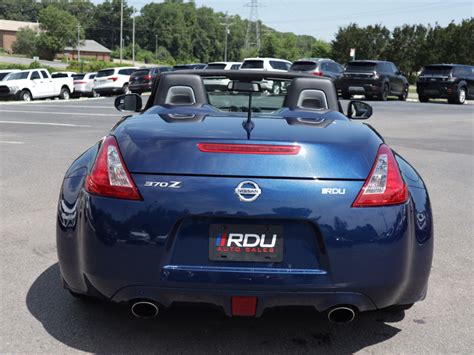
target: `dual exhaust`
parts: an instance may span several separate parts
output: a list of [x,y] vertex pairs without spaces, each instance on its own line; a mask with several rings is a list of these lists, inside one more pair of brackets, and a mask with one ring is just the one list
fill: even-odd
[[[131,311],[134,316],[138,318],[145,319],[150,319],[154,318],[159,314],[160,308],[155,302],[148,300],[141,300],[133,303],[131,307]],[[350,307],[346,306],[336,306],[330,310],[327,314],[329,321],[340,324],[349,323],[354,320],[356,314],[354,309]]]

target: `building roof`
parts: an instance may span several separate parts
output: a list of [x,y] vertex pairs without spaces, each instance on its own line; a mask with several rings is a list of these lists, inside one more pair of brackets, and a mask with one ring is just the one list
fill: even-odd
[[34,30],[39,30],[39,23],[35,22],[14,21],[8,20],[2,20],[4,19],[0,20],[0,30],[17,32],[19,29],[23,28],[28,27]]
[[[86,39],[81,44],[79,48],[80,51],[88,52],[107,53],[111,53],[111,50],[100,44],[94,40],[90,40]],[[75,51],[78,49],[75,47],[65,47],[64,51]]]

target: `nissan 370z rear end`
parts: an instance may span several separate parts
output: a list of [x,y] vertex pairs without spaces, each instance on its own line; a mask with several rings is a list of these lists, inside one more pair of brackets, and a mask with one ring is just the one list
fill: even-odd
[[[332,80],[291,73],[272,74],[271,79],[283,81],[286,93],[271,95],[262,92],[258,82],[266,79],[267,72],[244,73],[207,70],[164,74],[156,84],[146,107],[138,114],[120,121],[106,136],[77,159],[67,172],[62,186],[58,208],[57,241],[61,273],[64,285],[73,295],[96,297],[114,302],[131,304],[135,315],[150,316],[176,302],[205,303],[220,307],[228,316],[260,316],[266,309],[279,306],[310,306],[321,312],[333,312],[333,319],[351,320],[347,314],[384,308],[404,309],[425,298],[433,251],[432,217],[428,193],[421,177],[403,158],[389,148],[371,127],[355,120],[367,117],[368,105],[358,102],[351,102],[350,119],[340,112]],[[230,80],[228,93],[207,91],[202,81],[221,80],[224,75]],[[139,98],[128,95],[117,99],[118,107],[125,102]]]

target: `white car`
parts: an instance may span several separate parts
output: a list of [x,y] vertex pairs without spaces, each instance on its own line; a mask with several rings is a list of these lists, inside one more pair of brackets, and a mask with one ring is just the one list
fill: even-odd
[[51,77],[54,78],[71,77],[72,77],[78,73],[75,72],[53,72],[52,74],[51,72]]
[[[205,69],[208,70],[239,70],[242,63],[240,62],[212,62],[207,65]],[[213,91],[223,91],[227,90],[228,84],[230,80],[226,78],[221,79],[216,79],[208,80],[204,79],[203,81],[207,89]]]
[[87,96],[98,97],[99,95],[94,88],[94,80],[97,74],[95,71],[91,73],[81,73],[73,75],[74,93],[74,97]]
[[[283,59],[273,58],[267,58],[269,57],[261,58],[258,57],[254,58],[245,58],[240,68],[242,70],[258,70],[269,71],[284,72],[289,70],[292,64],[292,62]],[[260,83],[261,88],[276,95],[280,94],[283,89],[281,83],[269,80],[265,80]]]
[[93,87],[96,92],[101,95],[114,94],[118,93],[122,94],[126,94],[130,93],[129,85],[130,75],[138,69],[137,67],[117,67],[115,68],[111,68],[99,70],[94,80],[94,85]]
[[71,77],[57,78],[52,78],[48,71],[40,68],[41,69],[24,70],[9,74],[1,83],[0,88],[0,97],[17,99],[25,101],[30,101],[34,99],[59,97],[61,99],[69,99],[70,95],[74,88],[73,85],[73,80]]
[[8,69],[4,70],[0,70],[0,81],[4,80],[7,76],[7,75],[11,73],[17,72],[20,70],[16,69]]

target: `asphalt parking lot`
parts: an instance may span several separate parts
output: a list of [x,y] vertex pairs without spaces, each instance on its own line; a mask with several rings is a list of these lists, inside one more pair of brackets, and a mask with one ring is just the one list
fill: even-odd
[[64,353],[81,351],[99,353],[303,353],[320,351],[339,353],[367,352],[380,353],[472,353],[474,345],[473,263],[474,237],[473,229],[474,105],[448,105],[443,103],[389,102],[371,102],[375,114],[369,121],[386,139],[389,144],[415,166],[425,180],[432,199],[435,227],[435,254],[427,299],[405,312],[391,314],[381,311],[364,313],[348,325],[331,324],[322,315],[304,310],[274,310],[257,319],[227,319],[218,311],[205,308],[174,308],[164,311],[161,317],[147,321],[133,318],[128,309],[98,302],[84,303],[73,298],[60,286],[55,243],[55,225],[56,205],[63,174],[75,157],[103,136],[122,115],[113,108],[113,98],[88,100],[50,101],[0,104],[0,230],[2,244],[0,261],[1,279],[1,353]]

